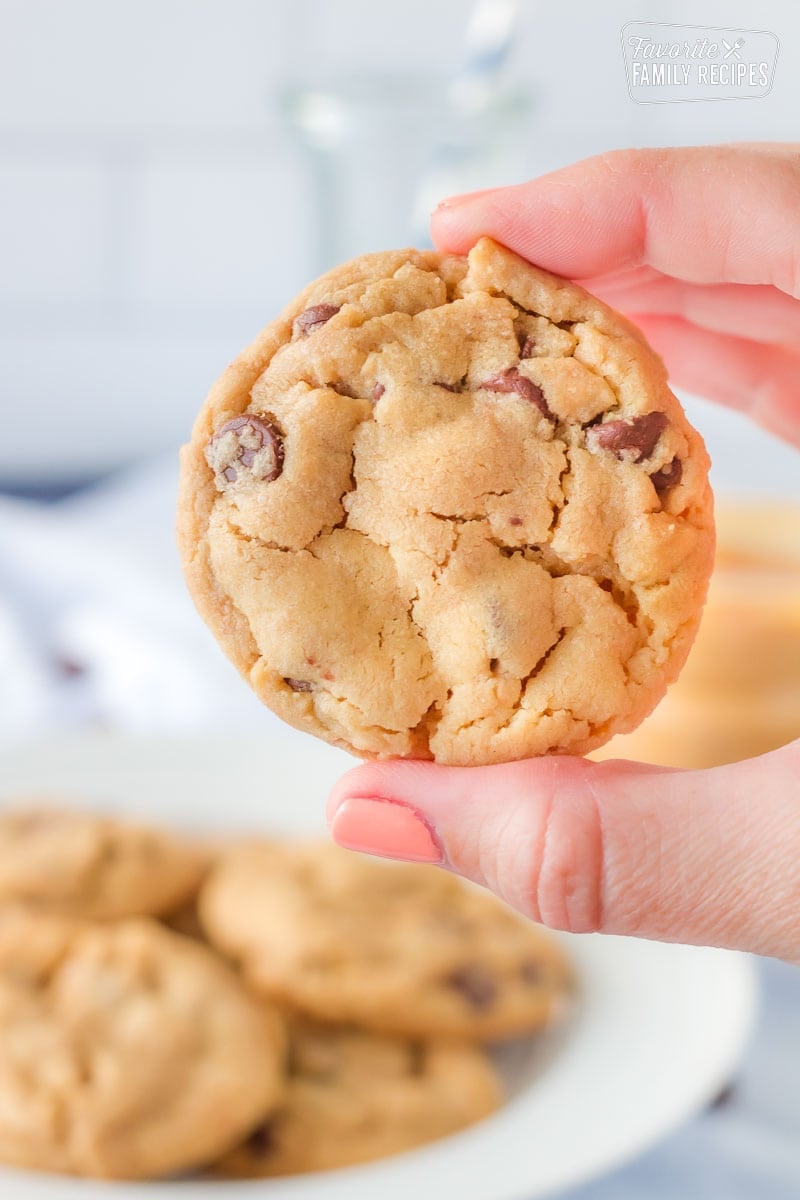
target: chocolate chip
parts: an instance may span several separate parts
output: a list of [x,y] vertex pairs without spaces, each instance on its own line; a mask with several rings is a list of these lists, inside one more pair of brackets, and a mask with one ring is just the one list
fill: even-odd
[[289,677],[285,677],[284,681],[291,690],[297,692],[309,692],[313,690],[313,685],[311,682],[299,679]]
[[408,1058],[408,1063],[409,1073],[414,1076],[422,1076],[425,1074],[427,1065],[427,1046],[422,1043],[412,1043],[409,1045]]
[[491,673],[494,673],[497,669],[499,665],[499,659],[495,657],[489,659],[489,669]]
[[517,369],[512,367],[505,370],[481,384],[484,389],[500,393],[516,393],[534,405],[547,418],[553,420],[554,416],[549,409],[542,390],[531,380]]
[[508,521],[509,525],[517,527],[523,525],[523,519],[518,516],[511,516]]
[[520,976],[524,982],[533,986],[540,985],[543,981],[543,975],[540,963],[530,960],[522,964],[520,968]]
[[276,1147],[274,1125],[272,1122],[266,1122],[254,1130],[248,1138],[246,1143],[248,1150],[258,1155],[265,1155],[273,1151]]
[[279,476],[283,469],[284,453],[282,436],[276,426],[266,419],[250,414],[245,414],[224,424],[212,438],[206,450],[206,459],[215,473],[218,489],[225,491],[225,485],[237,482],[240,478],[247,477],[259,482],[271,482]]
[[372,390],[372,398],[373,402],[379,401],[385,392],[385,388],[383,384],[379,382],[376,382]]
[[345,397],[354,399],[358,398],[358,392],[348,385],[341,381],[327,382],[325,386],[340,395]]
[[466,966],[456,971],[447,978],[448,985],[461,994],[471,1008],[477,1011],[484,1011],[492,1006],[496,998],[498,989],[495,978],[482,966],[476,964]]
[[314,332],[327,322],[333,316],[340,311],[340,306],[333,305],[328,303],[322,303],[308,308],[299,314],[295,319],[293,325],[293,333],[295,337],[307,336]]
[[520,351],[520,359],[523,360],[533,357],[536,344],[535,338],[531,336],[527,336],[522,344]]
[[668,425],[667,417],[663,412],[657,411],[633,417],[629,420],[615,420],[596,425],[587,430],[587,442],[591,448],[607,449],[619,458],[629,454],[634,462],[640,462],[650,457],[659,438]]
[[677,485],[682,480],[682,461],[676,457],[669,464],[650,476],[652,482],[659,496],[663,496],[669,489]]

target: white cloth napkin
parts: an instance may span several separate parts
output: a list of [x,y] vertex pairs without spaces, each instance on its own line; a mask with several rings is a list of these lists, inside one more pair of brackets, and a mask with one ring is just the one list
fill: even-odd
[[273,719],[241,683],[196,614],[183,582],[174,541],[175,463],[161,460],[56,505],[40,505],[3,498],[0,506],[0,739],[92,722],[130,732],[184,733],[215,727],[272,727]]

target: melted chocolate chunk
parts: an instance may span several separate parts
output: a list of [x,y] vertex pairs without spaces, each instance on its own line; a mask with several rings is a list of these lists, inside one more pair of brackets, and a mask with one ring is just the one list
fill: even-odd
[[307,336],[314,332],[340,311],[340,306],[333,305],[328,303],[323,303],[310,307],[299,314],[295,319],[293,326],[293,332],[296,337]]
[[650,476],[652,483],[660,497],[664,495],[669,489],[677,485],[682,480],[682,462],[679,458],[675,457],[672,462]]
[[287,677],[283,680],[291,690],[297,692],[309,692],[313,690],[313,686],[311,682],[299,679]]
[[549,409],[542,390],[531,380],[517,369],[512,367],[505,370],[481,384],[484,389],[500,393],[516,393],[538,408],[541,413],[550,420],[555,420],[554,415]]
[[587,431],[587,441],[591,447],[608,450],[620,459],[625,454],[630,453],[634,461],[638,463],[650,457],[661,435],[668,425],[667,416],[662,412],[652,412],[634,417],[629,420],[613,420],[593,426]]
[[484,1011],[492,1006],[497,996],[498,990],[497,983],[493,975],[482,966],[475,964],[466,966],[454,972],[447,980],[448,985],[458,992],[475,1011]]
[[385,392],[385,388],[383,384],[379,382],[376,382],[371,393],[373,402],[379,401]]
[[324,386],[344,397],[355,399],[359,398],[357,392],[342,381],[328,382]]
[[245,414],[224,424],[212,437],[206,451],[206,459],[214,471],[217,485],[220,490],[226,490],[226,486],[248,477],[257,482],[272,482],[282,473],[284,461],[283,439],[278,428],[268,420],[252,414]]

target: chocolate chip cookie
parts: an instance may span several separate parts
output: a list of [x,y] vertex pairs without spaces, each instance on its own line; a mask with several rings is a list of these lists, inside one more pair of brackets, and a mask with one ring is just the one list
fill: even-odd
[[280,1099],[284,1068],[284,1026],[276,1014],[248,996],[231,970],[206,949],[145,919],[93,926],[77,920],[6,905],[0,914],[0,1161],[21,1167],[110,1178],[148,1178],[195,1168],[228,1151],[270,1114]]
[[569,989],[569,971],[553,939],[487,893],[469,886],[454,876],[433,868],[377,862],[324,843],[251,843],[224,855],[210,874],[199,897],[199,914],[210,941],[239,965],[253,989],[293,1009],[328,1022],[356,1023],[374,1031],[421,1038],[454,1037],[489,1040],[535,1031],[560,1009]]
[[705,449],[667,385],[663,365],[632,325],[578,287],[537,269],[485,238],[464,258],[408,250],[362,256],[312,283],[227,370],[212,390],[182,456],[178,538],[193,599],[224,649],[263,701],[287,722],[365,757],[412,756],[468,766],[552,752],[586,753],[616,732],[630,730],[653,708],[684,662],[699,620],[712,560],[712,507]]
[[167,832],[102,815],[58,807],[52,802],[38,801],[0,809],[0,902],[15,901],[76,916],[101,920],[168,913],[190,902],[196,893],[206,868],[206,856],[200,848]]
[[295,1023],[290,1034],[289,1075],[285,1098],[270,1119],[214,1167],[214,1175],[230,1178],[254,1178],[330,1169],[388,1156],[452,1133],[490,1114],[501,1104],[501,1089],[497,1075],[486,1053],[474,1046],[435,1042],[414,1042],[354,1030]]

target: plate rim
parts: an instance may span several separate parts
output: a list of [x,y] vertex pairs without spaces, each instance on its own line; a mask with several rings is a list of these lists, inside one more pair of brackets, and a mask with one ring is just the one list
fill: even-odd
[[[435,1190],[437,1175],[464,1200],[538,1200],[590,1182],[626,1164],[677,1130],[728,1082],[752,1032],[756,1020],[758,991],[756,971],[750,956],[730,951],[647,942],[605,935],[552,934],[571,948],[585,983],[574,1018],[575,1031],[566,1033],[564,1050],[558,1052],[540,1077],[491,1117],[462,1132],[375,1163],[292,1177],[236,1182],[237,1193],[257,1200],[353,1200],[379,1194],[382,1200],[399,1200],[412,1192],[421,1200],[442,1194]],[[689,986],[696,975],[726,1003],[708,1032],[715,1038],[713,1054],[701,1073],[659,1110],[651,1106],[649,1123],[638,1114],[635,1135],[611,1137],[606,1145],[567,1163],[561,1177],[538,1182],[535,1169],[527,1171],[522,1152],[516,1155],[513,1180],[496,1179],[487,1192],[485,1163],[523,1123],[527,1111],[536,1112],[536,1095],[546,1096],[548,1083],[571,1045],[579,1051],[581,1022],[602,1020],[602,1009],[592,987],[603,991],[602,971],[591,965],[595,956],[599,962],[610,946],[620,962],[646,967],[672,957]],[[195,770],[205,771],[209,761],[218,761],[224,745],[228,764],[232,747],[248,748],[248,755],[236,755],[236,760],[257,764],[259,756],[276,752],[268,738],[228,737],[222,739],[82,734],[73,737],[61,735],[0,746],[0,781],[30,768],[31,779],[54,770],[79,771],[103,761],[130,771],[172,771],[177,765],[184,780]],[[148,1183],[77,1180],[0,1168],[0,1189],[12,1184],[18,1200],[78,1200],[82,1196],[105,1200],[163,1200],[193,1196],[220,1200],[233,1183],[190,1180]],[[339,752],[312,753],[307,746],[304,768],[338,773],[348,765]],[[713,1016],[702,990],[697,997],[706,1007],[706,1018]],[[294,754],[298,743],[294,739],[285,746],[289,757]],[[452,1177],[453,1164],[460,1164],[461,1179]],[[319,828],[324,829],[320,805]]]

